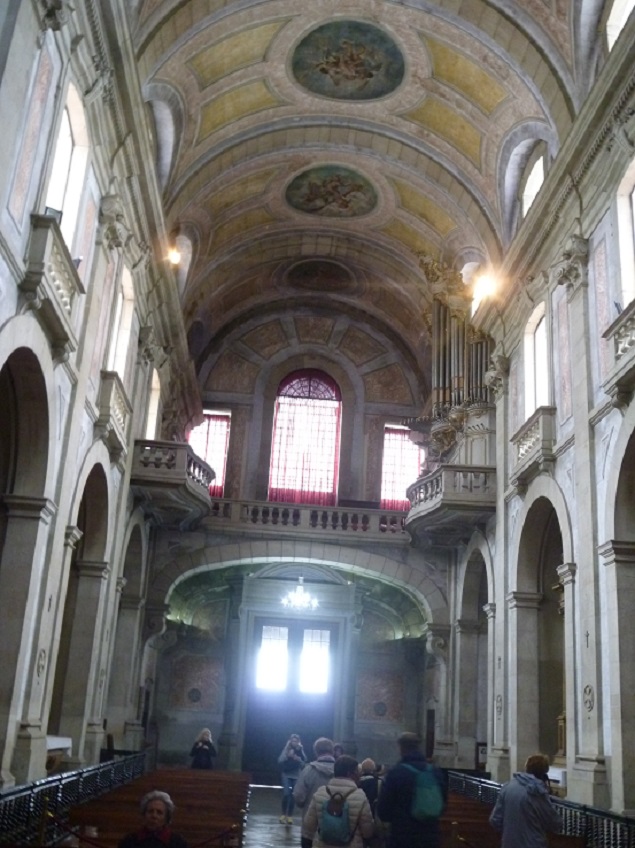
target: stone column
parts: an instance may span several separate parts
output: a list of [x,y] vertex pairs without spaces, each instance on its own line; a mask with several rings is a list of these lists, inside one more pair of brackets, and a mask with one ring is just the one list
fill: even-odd
[[576,736],[576,694],[579,690],[576,655],[576,632],[575,627],[576,611],[575,579],[577,568],[576,563],[567,563],[558,567],[557,572],[564,594],[563,604],[564,612],[564,667],[565,671],[563,708],[566,725],[565,734],[565,750],[568,759],[575,752]]
[[231,770],[240,770],[242,766],[242,741],[244,733],[246,706],[246,691],[247,683],[246,674],[249,639],[252,634],[248,633],[248,616],[244,616],[241,609],[244,578],[239,577],[229,580],[231,591],[226,644],[227,648],[224,659],[226,685],[223,728],[219,736],[219,745],[220,765]]
[[541,593],[523,592],[513,592],[508,595],[509,623],[509,656],[512,657],[509,672],[509,696],[508,715],[513,718],[510,725],[511,764],[513,769],[521,766],[532,752],[538,750],[539,736],[539,716],[540,712],[538,678],[539,680],[539,610],[543,597]]
[[[0,787],[11,787],[15,782],[11,767],[19,722],[22,716],[25,692],[32,663],[37,662],[34,641],[43,578],[45,550],[49,524],[57,508],[49,499],[7,494],[2,497],[2,503],[6,511],[6,531],[0,559],[0,621],[3,625],[0,645],[0,739],[4,740],[2,761],[0,765]],[[46,761],[46,740],[42,728],[35,727],[28,737],[28,748],[33,748],[32,757]],[[24,772],[24,763],[20,761],[19,768]]]
[[434,702],[435,716],[435,755],[438,765],[445,767],[451,767],[454,759],[454,743],[451,732],[452,724],[450,688],[451,684],[448,672],[448,662],[450,627],[446,625],[431,625],[427,629],[426,651],[433,659],[433,668],[426,669],[426,688],[425,695],[426,703]]
[[[112,661],[107,706],[108,730],[113,736],[116,748],[125,748],[124,737],[126,723],[136,721],[137,701],[137,689],[136,684],[138,679],[141,621],[144,605],[144,599],[122,594],[119,600],[115,639]],[[118,593],[123,591],[125,580],[121,577],[118,581]]]
[[[589,323],[588,272],[588,241],[580,236],[571,236],[560,260],[550,270],[550,283],[566,286],[568,307],[571,362],[586,364],[573,369],[571,394],[575,444],[573,536],[575,541],[575,558],[578,569],[576,620],[580,649],[576,656],[576,669],[583,689],[589,688],[596,694],[602,690],[600,644],[600,606],[595,524],[587,518],[596,514],[595,448],[589,421],[592,393],[590,368],[586,365],[591,359]],[[605,783],[604,751],[602,709],[596,708],[586,714],[578,726],[579,736],[575,750],[575,762],[568,770],[569,787],[581,803],[594,804],[598,792],[604,793],[595,783]]]
[[458,620],[455,626],[454,675],[454,700],[455,726],[454,735],[457,745],[455,766],[459,768],[474,768],[477,737],[476,733],[479,665],[478,660],[478,643],[480,631],[478,622],[463,620]]
[[[605,721],[610,729],[611,753],[609,768],[613,811],[622,815],[635,816],[635,752],[632,742],[635,737],[635,665],[633,658],[633,643],[635,632],[635,542],[610,541],[599,547],[599,552],[604,561],[606,580],[606,626],[609,685],[611,696],[610,702],[605,704]],[[581,708],[583,721],[598,710],[597,698],[587,681],[581,680],[583,702]]]
[[356,750],[355,733],[355,716],[356,672],[358,661],[362,621],[362,600],[363,594],[356,588],[355,595],[355,613],[347,617],[345,625],[342,630],[342,643],[339,648],[341,661],[341,710],[336,705],[335,738],[342,743],[347,752],[352,752]]
[[[508,587],[508,576],[507,561],[509,554],[507,547],[512,521],[510,505],[505,496],[508,484],[510,460],[509,423],[513,418],[509,394],[509,360],[506,354],[503,341],[499,341],[491,353],[490,368],[485,375],[485,383],[494,394],[496,406],[496,425],[495,452],[497,473],[496,538],[493,566],[495,574],[495,596],[490,598],[486,610],[489,619],[488,642],[489,650],[488,710],[491,717],[489,722],[490,736],[488,740],[488,767],[493,779],[502,782],[508,780],[511,772],[508,727],[508,691],[507,658],[502,651],[508,640],[508,624],[505,606]],[[500,614],[494,615],[497,608]]]
[[95,756],[95,745],[101,746],[101,737],[98,744],[94,737],[103,735],[102,731],[96,732],[95,727],[102,723],[90,714],[94,691],[100,681],[99,671],[101,622],[109,567],[107,562],[99,561],[77,560],[74,565],[76,576],[76,595],[68,649],[68,660],[61,696],[60,735],[71,737],[73,746],[70,764],[76,767],[86,762],[84,747],[89,722],[91,726],[91,757]]

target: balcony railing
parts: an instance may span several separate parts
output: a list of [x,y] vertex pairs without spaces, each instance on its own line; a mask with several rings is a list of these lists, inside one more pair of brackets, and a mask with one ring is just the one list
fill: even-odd
[[135,443],[131,476],[131,488],[146,514],[152,517],[158,524],[185,530],[190,528],[211,511],[209,487],[215,476],[214,471],[194,453],[189,444],[163,441],[137,440]]
[[95,430],[98,436],[102,438],[109,450],[112,462],[117,462],[127,454],[127,431],[132,409],[119,376],[116,372],[106,371],[101,371],[101,380],[98,401],[98,418],[95,424]]
[[510,478],[511,484],[521,493],[525,491],[529,482],[542,472],[550,469],[555,460],[554,450],[556,441],[556,408],[544,406],[539,407],[511,439],[512,446],[515,452],[515,459]]
[[55,218],[41,215],[32,215],[30,237],[27,255],[27,266],[25,275],[19,286],[27,305],[36,312],[48,336],[55,358],[64,360],[77,349],[78,344],[75,332],[75,324],[80,297],[85,291]]
[[243,534],[251,532],[293,536],[307,536],[334,539],[346,539],[346,543],[360,541],[378,540],[408,544],[411,538],[404,528],[405,513],[378,509],[367,509],[328,507],[240,500],[214,499],[210,516],[204,522],[207,526],[222,530],[239,532]]
[[629,402],[635,388],[635,299],[626,308],[619,316],[607,329],[602,337],[610,341],[612,360],[612,367],[609,375],[604,384],[605,391],[611,396],[613,404],[618,407],[622,407]]
[[433,542],[454,544],[457,540],[469,538],[475,527],[487,521],[496,509],[496,469],[490,466],[468,466],[447,464],[420,478],[408,488],[407,495],[412,507],[406,519],[406,529],[413,535]]

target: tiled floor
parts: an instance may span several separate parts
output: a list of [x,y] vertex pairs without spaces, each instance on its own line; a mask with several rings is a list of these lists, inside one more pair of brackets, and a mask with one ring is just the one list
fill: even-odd
[[282,791],[281,787],[252,786],[243,844],[244,848],[278,848],[285,846],[300,847],[300,811],[295,811],[293,825],[281,825],[278,820],[281,813],[281,801]]

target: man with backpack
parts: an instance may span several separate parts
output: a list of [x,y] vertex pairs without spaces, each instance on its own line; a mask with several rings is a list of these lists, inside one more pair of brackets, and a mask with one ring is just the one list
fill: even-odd
[[345,845],[354,848],[363,848],[364,840],[370,838],[374,832],[374,821],[368,800],[363,790],[358,787],[358,763],[352,756],[342,755],[335,761],[333,776],[326,785],[318,788],[313,796],[304,820],[304,831],[313,838],[313,848],[340,848]]
[[313,832],[308,832],[305,825],[306,817],[312,797],[318,788],[326,784],[332,778],[335,759],[333,755],[334,742],[326,737],[321,737],[314,741],[313,747],[315,758],[300,773],[293,790],[293,797],[297,806],[302,810],[301,841],[301,848],[312,848]]
[[447,803],[447,785],[441,770],[428,763],[420,747],[420,737],[414,733],[403,733],[398,739],[401,759],[388,773],[384,779],[377,805],[377,817],[391,826],[386,848],[440,848],[441,841],[439,819]]

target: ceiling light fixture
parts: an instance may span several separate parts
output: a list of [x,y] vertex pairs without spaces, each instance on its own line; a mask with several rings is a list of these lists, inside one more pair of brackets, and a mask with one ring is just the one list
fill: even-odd
[[286,608],[290,608],[300,610],[316,609],[319,605],[319,601],[304,589],[303,578],[301,575],[298,579],[298,584],[294,590],[288,592],[281,600],[282,605]]

